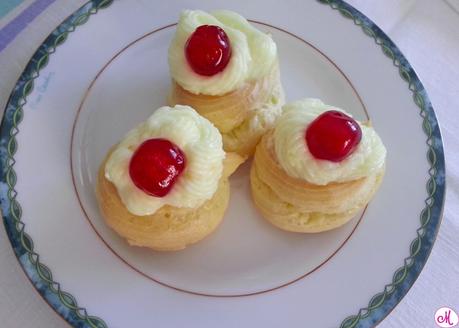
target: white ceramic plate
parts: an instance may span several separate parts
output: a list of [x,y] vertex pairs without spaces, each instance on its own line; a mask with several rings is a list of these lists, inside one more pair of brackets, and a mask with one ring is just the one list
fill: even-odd
[[[183,327],[259,327],[370,327],[383,319],[406,293],[420,272],[429,254],[440,222],[444,191],[444,160],[440,133],[434,113],[423,87],[410,65],[386,35],[360,13],[342,1],[310,1],[290,4],[271,1],[212,1],[162,2],[93,0],[83,7],[56,29],[35,54],[12,94],[0,129],[1,173],[0,198],[5,225],[15,251],[29,278],[50,305],[75,327]],[[360,119],[370,118],[388,150],[386,175],[380,190],[368,207],[342,228],[321,234],[305,235],[279,231],[260,217],[250,200],[248,162],[231,178],[231,201],[223,223],[209,238],[180,252],[160,253],[129,246],[104,224],[98,210],[94,192],[96,172],[108,149],[128,131],[164,104],[170,84],[167,61],[167,49],[175,28],[174,23],[183,7],[208,10],[222,8],[234,10],[249,18],[259,29],[271,33],[278,46],[282,80],[289,101],[305,97],[316,97],[346,109]]]

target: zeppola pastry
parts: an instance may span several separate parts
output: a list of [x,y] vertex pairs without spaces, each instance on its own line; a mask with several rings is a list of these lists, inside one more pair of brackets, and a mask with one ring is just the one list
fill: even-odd
[[157,250],[179,250],[206,237],[216,228],[222,219],[229,200],[229,185],[228,178],[244,160],[237,154],[224,152],[220,132],[209,122],[189,106],[175,106],[174,108],[162,107],[155,111],[148,120],[129,132],[122,141],[111,149],[99,169],[96,194],[102,214],[107,224],[132,245],[148,247]]
[[145,121],[132,130],[117,144],[110,149],[100,166],[97,181],[96,194],[101,212],[107,224],[130,244],[162,251],[180,250],[203,239],[214,231],[221,221],[228,206],[230,191],[228,179],[238,166],[255,153],[250,172],[252,196],[255,204],[265,218],[280,229],[297,232],[312,233],[334,229],[344,224],[369,202],[379,187],[385,171],[386,148],[369,122],[358,122],[343,110],[325,104],[317,99],[305,99],[285,105],[284,93],[280,78],[277,48],[271,36],[257,29],[241,16],[233,12],[221,10],[208,13],[198,10],[186,10],[182,13],[168,51],[168,56],[172,85],[168,98],[169,106],[160,107]]
[[325,104],[317,99],[305,99],[285,105],[274,129],[268,132],[257,146],[251,170],[251,185],[254,202],[266,219],[279,228],[289,231],[314,233],[336,228],[344,224],[368,203],[378,188],[384,175],[386,150],[381,140],[369,122],[358,122],[343,110]]
[[217,11],[210,13],[198,10],[186,10],[182,13],[169,49],[169,65],[172,78],[172,88],[168,99],[169,105],[182,104],[191,106],[215,125],[222,134],[225,151],[234,152],[246,157],[252,154],[262,135],[271,128],[281,112],[281,107],[284,103],[284,94],[280,79],[277,48],[271,36],[260,31],[250,24],[245,18],[231,11]]

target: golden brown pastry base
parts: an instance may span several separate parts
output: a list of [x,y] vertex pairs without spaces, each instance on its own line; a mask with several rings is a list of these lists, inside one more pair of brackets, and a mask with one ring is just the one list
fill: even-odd
[[234,130],[243,125],[250,117],[253,113],[253,109],[260,108],[265,104],[270,102],[274,89],[280,82],[280,77],[278,63],[276,63],[270,73],[264,78],[254,81],[247,82],[240,88],[221,96],[212,96],[200,94],[194,94],[184,89],[173,80],[171,91],[168,97],[168,106],[174,106],[178,104],[191,106],[200,114],[212,122],[223,135],[224,149],[228,152],[235,152],[243,156],[247,157],[253,154],[256,145],[260,139],[260,134],[249,135],[245,134],[238,140],[234,138]]
[[288,176],[277,161],[272,140],[272,131],[263,137],[256,149],[255,155],[251,170],[251,183],[253,200],[264,217],[274,225],[284,230],[307,233],[314,233],[334,229],[346,223],[361,209],[369,202],[380,185],[384,172],[384,168],[374,174],[364,178],[342,183],[332,183],[322,186],[309,183],[303,180]]
[[199,241],[214,231],[221,221],[223,217],[228,204],[230,190],[228,178],[244,160],[238,155],[228,152],[224,161],[224,169],[222,177],[219,182],[218,188],[213,197],[198,208],[179,208],[165,205],[152,215],[142,216],[136,216],[129,212],[122,202],[114,185],[104,177],[105,159],[99,170],[96,193],[100,209],[107,224],[121,236],[125,238],[130,245],[141,246],[161,251],[170,251],[179,250]]

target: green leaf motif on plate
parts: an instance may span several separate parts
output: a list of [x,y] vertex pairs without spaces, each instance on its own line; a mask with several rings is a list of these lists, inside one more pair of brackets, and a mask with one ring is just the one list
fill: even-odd
[[[13,167],[15,163],[14,156],[17,150],[17,145],[16,136],[19,132],[18,125],[21,121],[23,117],[23,111],[22,107],[27,103],[26,98],[33,90],[34,84],[34,80],[39,77],[39,73],[48,63],[49,59],[49,55],[55,52],[57,47],[65,42],[69,34],[74,31],[76,27],[85,23],[91,15],[97,13],[99,9],[107,8],[114,0],[91,0],[78,11],[79,15],[74,15],[73,20],[65,30],[51,38],[50,43],[45,43],[44,52],[38,59],[30,60],[34,65],[27,74],[27,78],[22,84],[20,96],[17,100],[15,109],[13,113],[13,118],[7,146],[6,171],[6,181],[8,188],[8,199],[10,203],[10,212],[11,216],[15,222],[15,228],[22,247],[39,277],[48,287],[50,291],[57,295],[62,304],[70,310],[72,310],[77,317],[85,323],[85,327],[98,328],[108,328],[103,320],[95,316],[89,316],[84,308],[78,306],[76,299],[69,293],[62,290],[60,284],[54,281],[51,270],[39,260],[39,254],[35,252],[33,242],[29,235],[24,231],[25,225],[21,220],[22,212],[21,208],[16,199],[17,193],[14,188],[17,182],[17,177]],[[86,13],[83,9],[89,5],[91,8]],[[38,55],[40,49],[34,56]]]
[[[428,138],[426,143],[428,147],[427,156],[429,162],[431,166],[429,170],[429,177],[426,188],[428,193],[428,197],[425,201],[426,206],[420,216],[421,227],[417,228],[417,236],[410,245],[410,256],[404,259],[404,265],[396,271],[390,284],[386,285],[383,292],[376,295],[370,301],[368,307],[360,309],[357,315],[350,316],[341,323],[341,328],[353,328],[357,326],[362,318],[367,317],[370,313],[383,305],[388,295],[392,294],[404,281],[408,274],[408,269],[413,266],[415,256],[422,250],[422,238],[425,234],[425,229],[431,218],[431,210],[434,204],[434,196],[436,189],[436,181],[437,171],[435,167],[436,161],[436,153],[433,147],[432,133],[432,127],[427,117],[427,113],[423,97],[417,88],[416,84],[412,82],[409,72],[404,68],[396,57],[391,48],[384,40],[377,36],[372,29],[362,24],[361,20],[353,16],[352,13],[343,8],[339,0],[318,0],[319,2],[330,5],[331,8],[337,10],[343,14],[343,10],[347,12],[345,17],[353,19],[355,25],[360,26],[365,34],[373,38],[376,44],[380,45],[384,54],[390,58],[393,62],[394,66],[398,68],[401,78],[408,83],[408,87],[413,93],[413,99],[415,103],[420,109],[420,114],[423,119],[422,128]],[[351,16],[348,17],[347,13]]]
[[36,66],[37,71],[39,71],[43,69],[48,63],[49,59],[49,55],[47,54],[46,54],[42,57],[41,57],[37,63],[37,68]]
[[25,97],[31,93],[33,89],[34,85],[34,81],[33,80],[29,80],[29,82],[28,80],[24,86],[23,91],[23,96]]

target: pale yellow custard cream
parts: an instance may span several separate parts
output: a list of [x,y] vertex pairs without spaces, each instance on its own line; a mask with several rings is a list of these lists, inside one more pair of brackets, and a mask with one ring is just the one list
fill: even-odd
[[[209,13],[199,10],[186,10],[181,13],[174,38],[171,43],[168,56],[171,76],[184,89],[195,94],[200,94],[216,96],[220,96],[237,89],[242,86],[245,81],[259,79],[270,72],[277,60],[277,48],[271,36],[258,30],[249,23],[245,18],[238,14],[230,11],[222,10]],[[230,61],[223,71],[213,76],[203,76],[194,72],[188,64],[184,51],[187,40],[197,27],[203,25],[213,25],[221,27],[227,35],[230,41],[232,52]]]
[[[154,214],[160,208],[165,205],[170,205],[176,207],[196,208],[212,197],[216,191],[223,169],[224,154],[221,135],[211,122],[199,115],[195,110],[188,106],[178,105],[172,108],[167,106],[159,108],[146,121],[130,131],[120,143],[116,146],[105,164],[105,178],[114,184],[123,203],[132,214],[141,216]],[[161,198],[150,196],[135,186],[129,174],[129,164],[135,150],[145,141],[153,138],[164,138],[174,143],[184,152],[186,159],[186,167],[169,193]]]
[[312,184],[325,185],[331,182],[345,182],[368,176],[380,170],[384,166],[386,155],[386,150],[380,138],[369,123],[358,122],[362,131],[362,138],[355,151],[341,162],[335,162],[317,159],[309,152],[305,138],[305,133],[308,126],[314,119],[322,113],[329,110],[339,110],[350,116],[352,115],[337,107],[324,104],[321,100],[309,98],[293,102],[284,106],[282,115],[278,119],[274,132],[274,144],[275,152],[278,162],[289,176],[302,179]]

